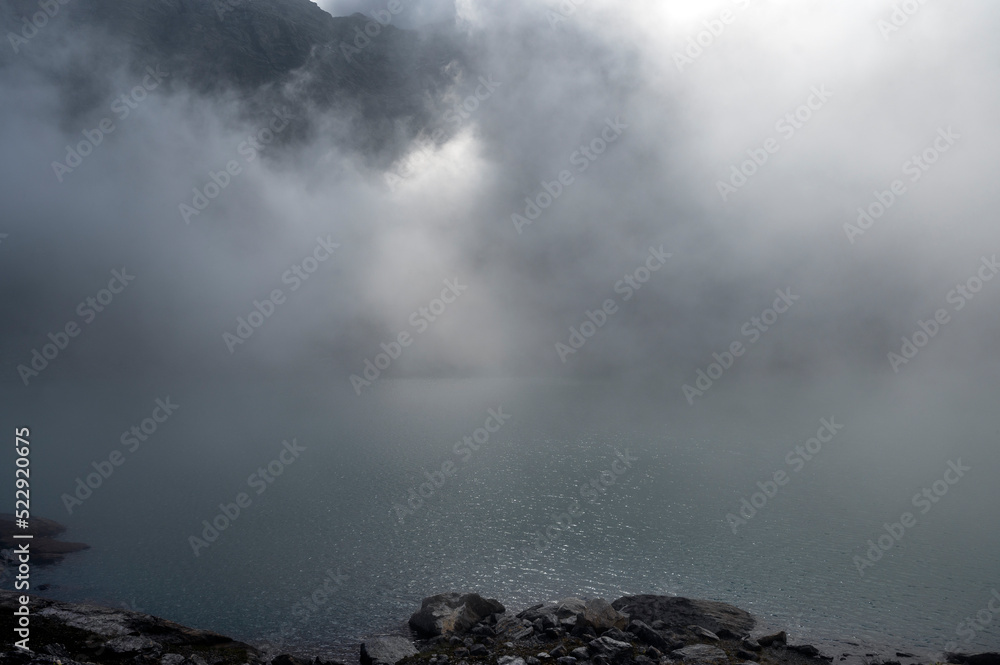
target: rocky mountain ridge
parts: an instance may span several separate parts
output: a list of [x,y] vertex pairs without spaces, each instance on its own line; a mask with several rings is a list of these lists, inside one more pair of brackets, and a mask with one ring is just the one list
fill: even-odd
[[149,66],[169,73],[158,94],[187,92],[237,106],[244,121],[267,115],[274,107],[288,109],[298,120],[283,140],[306,142],[317,133],[339,127],[337,140],[375,162],[390,160],[419,133],[440,126],[446,97],[464,76],[476,80],[469,68],[468,43],[452,26],[437,26],[419,31],[398,29],[387,12],[377,20],[361,14],[334,18],[309,0],[51,0],[49,17],[36,0],[8,0],[0,5],[0,29],[9,43],[0,48],[0,70],[33,71],[32,75],[57,87],[69,127],[119,93],[122,64],[139,80]]

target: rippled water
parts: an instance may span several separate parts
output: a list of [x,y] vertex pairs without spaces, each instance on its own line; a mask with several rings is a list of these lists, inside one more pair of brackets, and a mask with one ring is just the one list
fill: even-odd
[[[805,400],[796,416],[755,421],[729,409],[716,412],[726,427],[702,427],[704,415],[609,419],[594,410],[587,388],[453,382],[397,382],[365,404],[351,402],[343,409],[317,391],[290,392],[275,397],[263,386],[222,397],[208,389],[177,395],[189,412],[211,402],[210,416],[230,425],[211,430],[206,415],[190,415],[134,457],[72,517],[54,500],[49,514],[71,524],[69,537],[89,542],[94,548],[38,575],[54,598],[120,604],[257,643],[287,624],[284,649],[345,655],[365,634],[397,630],[424,596],[445,590],[478,590],[515,608],[571,594],[612,598],[631,593],[665,593],[727,601],[753,612],[765,626],[788,628],[794,640],[822,645],[836,639],[938,653],[954,638],[957,623],[987,606],[992,588],[1000,588],[994,458],[974,431],[951,430],[951,446],[886,441],[873,452],[872,442],[885,434],[883,418],[852,411],[864,398],[841,405],[846,427],[735,535],[724,518],[777,469],[788,469],[784,455],[833,413]],[[887,521],[897,520],[921,485],[935,480],[956,451],[979,463],[971,473],[862,578],[852,562]],[[246,486],[246,475],[278,454],[281,438],[295,436],[307,449],[211,546],[195,558],[186,538]],[[488,408],[501,405],[515,417],[464,463],[453,443],[483,424]],[[400,523],[398,509],[429,472],[451,459],[458,471]],[[329,570],[347,577],[323,605],[305,618],[296,604],[323,586]],[[54,476],[51,497],[66,491],[102,446],[97,445]],[[571,507],[579,515],[542,552],[531,552],[534,539]],[[987,625],[962,650],[998,650],[1000,629]],[[639,459],[620,475],[610,473],[618,451]],[[580,487],[602,475],[615,483],[581,498]]]

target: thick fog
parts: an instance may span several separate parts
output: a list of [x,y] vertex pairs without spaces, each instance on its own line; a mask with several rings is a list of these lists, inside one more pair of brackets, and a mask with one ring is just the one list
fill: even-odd
[[[803,378],[849,369],[905,383],[918,370],[891,364],[888,357],[940,307],[952,311],[954,322],[913,362],[963,376],[983,373],[996,335],[989,283],[961,312],[946,296],[972,277],[995,249],[989,206],[994,192],[996,46],[990,36],[997,10],[987,3],[965,2],[947,11],[925,6],[894,33],[885,31],[892,5],[747,3],[618,5],[589,0],[564,17],[560,9],[514,3],[459,3],[456,20],[478,43],[477,65],[489,87],[470,76],[455,87],[454,100],[475,110],[452,114],[457,135],[441,145],[418,142],[388,175],[322,141],[294,151],[272,150],[251,162],[238,146],[259,128],[237,125],[235,109],[184,94],[152,95],[123,119],[111,109],[113,98],[137,84],[120,71],[109,81],[107,103],[73,125],[60,121],[67,99],[11,64],[4,69],[3,140],[9,155],[2,178],[6,206],[3,272],[8,311],[3,340],[8,380],[24,385],[15,368],[75,315],[76,304],[105,285],[112,269],[127,266],[136,280],[80,340],[87,352],[64,354],[30,384],[89,373],[105,377],[252,371],[289,372],[322,361],[340,370],[330,378],[340,384],[408,325],[409,315],[438,296],[447,278],[469,287],[389,370],[393,377],[451,374],[641,376],[666,389],[664,397],[684,399],[680,386],[734,341],[750,341],[739,329],[786,289],[799,298],[734,371],[795,374]],[[230,354],[221,336],[282,282],[282,272],[309,255],[320,235],[341,247],[253,337]],[[60,182],[51,163],[104,116],[114,120],[118,130]],[[621,308],[578,353],[560,354],[556,347],[610,297]],[[242,171],[208,208],[186,218],[178,209],[232,160]],[[652,246],[671,256],[627,302],[618,281],[644,264]],[[573,183],[532,221],[526,200],[548,202],[543,183],[556,183],[565,170]],[[858,207],[877,206],[876,191],[898,200],[867,229],[858,227]],[[699,52],[687,43],[725,10],[732,21]],[[69,43],[50,55],[54,66],[79,56],[88,45]],[[947,148],[932,166],[903,165],[926,151],[933,158],[935,141]],[[609,120],[617,126],[603,154],[578,152],[593,142],[599,148]],[[748,179],[732,171],[755,154],[766,159]],[[906,193],[887,193],[898,178]],[[314,118],[332,128],[337,118]]]
[[[425,398],[400,412],[450,441],[496,402],[521,400],[540,428],[570,418],[612,430],[611,422],[717,437],[754,452],[753,475],[729,485],[738,469],[728,464],[704,471],[731,508],[826,416],[848,422],[843,454],[809,491],[850,496],[853,486],[878,488],[884,503],[857,507],[887,521],[951,459],[961,456],[980,474],[964,499],[947,510],[979,544],[992,538],[981,529],[996,498],[996,413],[1000,227],[996,221],[1000,102],[1000,6],[986,0],[791,2],[776,0],[652,1],[405,0],[391,21],[400,28],[451,28],[468,37],[465,67],[437,101],[448,137],[423,136],[376,159],[351,149],[344,116],[300,106],[255,124],[235,98],[194,93],[149,62],[133,62],[146,76],[84,35],[45,36],[5,54],[0,71],[0,201],[0,280],[4,421],[11,428],[27,418],[52,435],[39,508],[67,521],[101,522],[99,512],[68,517],[59,496],[160,397],[171,394],[189,409],[181,445],[197,479],[238,465],[235,437],[268,427],[263,455],[306,413],[332,409],[350,433],[384,417],[370,402],[402,379],[485,379],[583,387],[576,402],[540,401],[492,387],[458,405]],[[264,386],[255,403],[308,393],[310,403],[266,417],[231,406],[234,396]],[[107,118],[115,128],[69,171],[52,166]],[[103,89],[85,99],[60,73],[88,63],[106,75]],[[331,0],[320,5],[336,15],[383,12],[385,1]],[[373,448],[375,459],[425,463],[415,452]],[[860,553],[873,533],[863,525],[846,547]],[[346,500],[390,506],[397,496]],[[308,141],[283,139],[308,125]],[[43,346],[66,346],[42,362]],[[394,468],[403,497],[410,480]],[[252,136],[277,138],[258,150]],[[196,509],[176,518],[197,525]],[[171,534],[181,547],[186,525]]]

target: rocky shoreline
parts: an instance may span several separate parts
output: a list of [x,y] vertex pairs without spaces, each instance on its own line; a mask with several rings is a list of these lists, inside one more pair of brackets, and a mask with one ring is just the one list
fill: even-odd
[[[473,593],[445,593],[426,598],[408,621],[411,636],[387,635],[368,637],[358,647],[360,665],[816,665],[848,659],[848,654],[826,655],[810,644],[790,644],[786,632],[755,636],[756,619],[747,612],[724,603],[658,595],[625,596],[610,603],[600,598],[570,598],[542,603],[513,614],[499,602]],[[342,665],[317,658],[311,660],[288,654],[272,656],[255,647],[209,631],[194,629],[138,612],[62,602],[31,596],[31,652],[15,648],[8,629],[0,655],[0,665],[82,664],[121,665]],[[946,654],[944,662],[960,665],[1000,665],[1000,653]],[[866,665],[901,665],[901,656],[908,665],[930,665],[904,653],[868,654],[860,659]],[[9,618],[18,604],[18,593],[0,590],[0,613]]]

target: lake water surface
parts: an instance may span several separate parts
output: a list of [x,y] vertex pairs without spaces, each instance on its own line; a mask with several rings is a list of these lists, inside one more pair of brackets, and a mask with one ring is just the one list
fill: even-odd
[[[719,387],[712,401],[690,408],[675,396],[661,408],[645,392],[611,391],[598,384],[468,380],[460,381],[385,381],[372,395],[332,394],[319,383],[289,387],[249,383],[241,387],[200,386],[168,393],[181,408],[70,516],[59,499],[89,467],[118,446],[118,432],[167,392],[74,395],[79,414],[103,413],[105,418],[82,434],[68,422],[36,419],[35,444],[75,436],[80,445],[66,459],[39,453],[35,466],[43,514],[69,524],[69,538],[89,542],[93,548],[37,575],[53,598],[122,605],[257,643],[268,638],[286,650],[341,654],[368,633],[397,630],[425,596],[446,590],[477,590],[514,608],[569,595],[673,594],[727,601],[754,613],[765,625],[788,629],[795,642],[852,641],[939,654],[962,620],[985,608],[1000,583],[997,528],[996,420],[985,392],[878,393],[879,408],[871,407],[875,388],[775,386]],[[855,561],[905,511],[918,521],[863,577]],[[973,469],[923,514],[910,498],[942,477],[950,460],[960,459]],[[194,551],[190,539],[243,491],[251,500],[215,541]],[[736,533],[726,520],[779,470],[789,479]],[[844,426],[808,460],[794,452],[830,418]],[[960,645],[965,652],[1000,648],[1000,629],[990,624]],[[273,482],[247,483],[252,473],[282,457],[283,441],[294,439],[302,452],[286,453]],[[321,589],[319,607],[301,602]],[[510,419],[499,426],[490,412]]]

